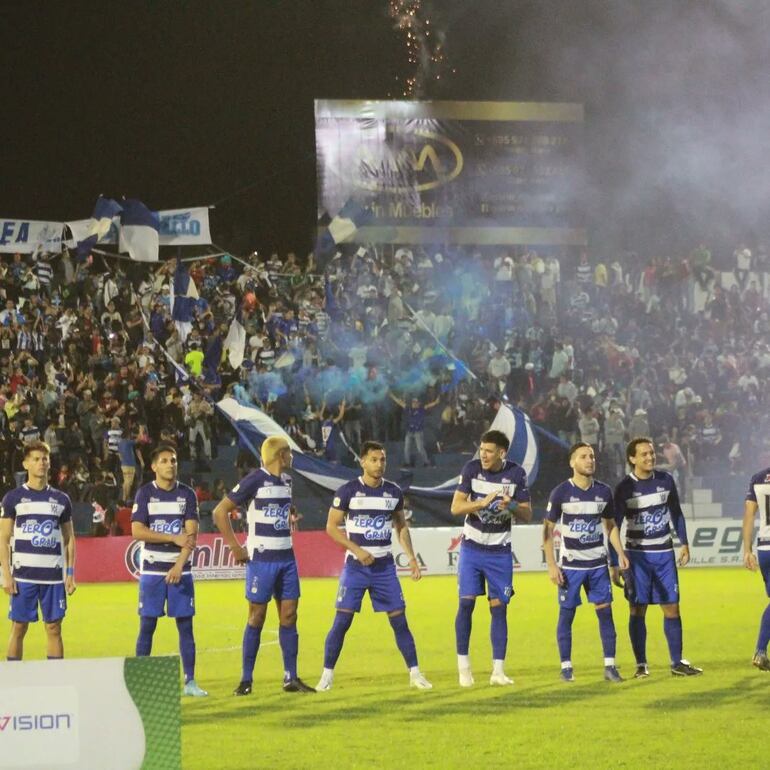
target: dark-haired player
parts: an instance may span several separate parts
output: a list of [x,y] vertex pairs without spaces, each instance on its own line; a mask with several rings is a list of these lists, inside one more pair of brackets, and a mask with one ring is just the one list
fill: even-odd
[[[23,642],[30,622],[38,621],[38,605],[41,611],[47,637],[47,658],[58,659],[63,657],[61,627],[67,605],[66,597],[76,590],[74,575],[75,549],[71,502],[68,495],[48,485],[50,449],[46,443],[34,440],[24,447],[23,466],[27,473],[27,482],[4,495],[0,512],[0,565],[4,590],[10,597],[9,617],[12,623],[7,660],[21,660],[23,656]],[[11,564],[11,537],[14,541],[13,560]]]
[[[629,633],[637,665],[635,678],[649,676],[646,654],[646,611],[649,604],[660,604],[664,617],[664,631],[669,649],[672,674],[678,676],[700,675],[703,671],[682,658],[683,640],[677,567],[671,531],[672,526],[681,543],[678,565],[684,568],[690,557],[685,520],[680,504],[676,485],[670,473],[655,469],[655,452],[652,440],[647,437],[636,437],[626,446],[626,460],[633,470],[617,485],[615,492],[616,523],[619,528],[626,519],[625,551],[630,564],[631,581],[626,580],[626,595],[629,601]],[[613,564],[611,570],[614,583],[619,583],[619,568]]]
[[[747,568],[755,572],[759,566],[767,595],[770,596],[770,468],[766,468],[752,476],[744,503],[743,533],[744,563]],[[758,638],[752,664],[763,671],[770,671],[770,661],[767,654],[767,648],[770,641],[770,603],[762,614]],[[755,522],[759,513],[759,527],[756,557],[752,550]]]
[[420,580],[421,571],[413,550],[410,534],[404,520],[402,491],[396,484],[385,479],[386,456],[384,447],[377,442],[367,441],[362,444],[360,462],[363,474],[340,487],[335,494],[328,516],[326,532],[337,543],[348,551],[340,579],[336,604],[336,616],[325,641],[324,668],[316,690],[329,691],[333,683],[334,669],[355,613],[360,611],[364,594],[368,591],[375,612],[386,612],[395,635],[396,643],[409,669],[410,685],[420,689],[431,689],[432,685],[419,670],[415,642],[405,616],[405,604],[392,553],[391,534],[394,527],[402,547],[408,558],[412,579]]
[[194,550],[199,524],[197,499],[193,489],[177,480],[177,456],[175,447],[169,444],[159,444],[151,454],[151,466],[156,479],[140,487],[136,494],[131,518],[133,538],[142,541],[139,595],[140,630],[136,645],[136,656],[150,655],[158,618],[166,614],[175,619],[178,631],[180,651],[185,678],[184,695],[196,697],[206,696],[207,692],[201,689],[195,681],[195,664],[196,650],[193,632],[193,618],[195,611],[191,556]]
[[[594,604],[598,621],[604,657],[604,679],[613,682],[623,681],[615,666],[616,634],[612,613],[612,589],[607,563],[608,554],[604,539],[605,531],[619,558],[620,569],[628,569],[628,562],[622,547],[619,530],[615,525],[612,492],[609,486],[594,479],[595,457],[592,445],[580,441],[569,449],[569,464],[573,472],[571,477],[554,488],[550,495],[543,530],[543,548],[551,581],[558,586],[559,616],[557,627],[557,639],[561,662],[561,679],[568,682],[574,681],[573,668],[571,660],[572,626],[577,607],[581,604],[581,588],[585,591],[588,601]],[[561,540],[558,564],[554,552],[554,528],[559,525]]]
[[503,672],[507,645],[507,606],[513,593],[513,556],[511,544],[512,517],[528,523],[532,516],[526,473],[522,467],[507,458],[509,439],[502,431],[492,430],[482,435],[479,447],[479,458],[465,464],[451,504],[451,514],[465,516],[458,568],[459,605],[455,623],[459,678],[460,686],[468,687],[474,684],[469,657],[469,646],[473,612],[477,596],[487,594],[491,616],[491,637],[493,656],[490,685],[508,685],[514,682]]

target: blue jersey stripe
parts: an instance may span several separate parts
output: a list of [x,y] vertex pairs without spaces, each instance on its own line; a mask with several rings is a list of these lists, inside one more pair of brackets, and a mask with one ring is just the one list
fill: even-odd
[[48,583],[63,582],[63,572],[61,567],[41,567],[19,566],[14,569],[13,576],[16,580],[33,582]]
[[14,552],[20,554],[24,553],[29,554],[34,554],[48,556],[60,556],[62,553],[61,543],[57,545],[49,547],[44,547],[33,545],[32,541],[16,538],[14,545]]

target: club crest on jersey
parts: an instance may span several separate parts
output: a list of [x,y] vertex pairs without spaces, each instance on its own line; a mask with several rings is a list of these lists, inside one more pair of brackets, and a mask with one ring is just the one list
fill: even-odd
[[663,487],[658,486],[656,489],[657,492],[661,492],[665,491],[665,488]]

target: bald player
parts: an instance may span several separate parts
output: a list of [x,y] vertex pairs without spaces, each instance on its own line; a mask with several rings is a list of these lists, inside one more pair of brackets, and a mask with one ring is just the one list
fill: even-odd
[[[298,601],[300,594],[299,577],[291,540],[291,519],[294,514],[292,503],[292,481],[288,472],[292,463],[292,452],[287,440],[281,436],[270,436],[263,442],[261,450],[262,467],[250,473],[223,498],[213,512],[214,520],[238,563],[246,563],[246,598],[249,604],[248,618],[243,638],[243,666],[241,680],[234,692],[238,697],[252,693],[253,672],[269,601],[274,597],[279,615],[279,638],[284,664],[283,690],[287,692],[316,692],[297,676],[298,635],[296,626]],[[236,540],[230,520],[230,513],[237,507],[247,507],[248,533],[245,547]]]

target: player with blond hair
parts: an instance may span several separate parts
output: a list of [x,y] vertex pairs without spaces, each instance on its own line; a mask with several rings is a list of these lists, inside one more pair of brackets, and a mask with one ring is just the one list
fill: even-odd
[[[242,677],[233,694],[240,696],[252,693],[253,673],[269,602],[274,597],[279,615],[279,639],[284,661],[284,692],[314,692],[297,675],[298,636],[297,627],[297,610],[300,593],[298,570],[292,546],[291,523],[295,514],[292,502],[292,480],[288,472],[292,463],[292,449],[284,436],[272,436],[265,439],[261,448],[262,467],[250,473],[221,500],[213,512],[215,523],[238,562],[247,564],[245,590],[249,608],[242,646]],[[230,513],[240,506],[247,506],[248,534],[245,547],[235,537],[230,520]]]

